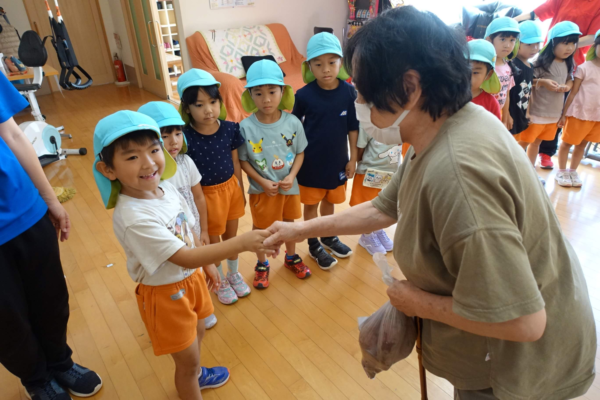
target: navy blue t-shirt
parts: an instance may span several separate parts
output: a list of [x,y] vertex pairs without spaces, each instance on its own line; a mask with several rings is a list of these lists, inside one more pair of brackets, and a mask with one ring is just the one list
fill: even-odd
[[189,125],[183,129],[187,142],[188,149],[187,154],[193,160],[199,171],[202,177],[201,186],[211,186],[220,184],[229,180],[234,175],[234,166],[231,152],[244,144],[244,140],[240,133],[239,124],[231,121],[220,121],[220,126],[217,132],[212,135],[205,135],[198,132]]
[[[0,136],[0,246],[18,236],[36,224],[47,213],[47,206],[28,175],[4,140]],[[0,73],[0,123],[6,122],[15,114],[28,106],[27,102],[8,80],[4,74]]]
[[315,80],[296,92],[295,107],[292,113],[302,121],[308,142],[303,163],[297,177],[299,184],[308,187],[332,190],[345,183],[345,167],[349,160],[348,151],[348,132],[359,129],[354,103],[357,96],[355,88],[341,79],[338,88],[331,90],[323,90]]

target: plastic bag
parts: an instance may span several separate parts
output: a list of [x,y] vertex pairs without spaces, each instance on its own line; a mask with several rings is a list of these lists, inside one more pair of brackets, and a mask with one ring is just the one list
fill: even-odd
[[[412,351],[416,341],[417,335],[416,327],[413,318],[408,317],[387,302],[377,311],[369,317],[359,323],[360,334],[359,341],[362,353],[362,366],[369,378],[373,379],[377,373],[388,370],[395,363],[409,356]],[[394,282],[391,274],[392,269],[383,254],[377,252],[373,258],[383,274],[383,281],[389,286]]]

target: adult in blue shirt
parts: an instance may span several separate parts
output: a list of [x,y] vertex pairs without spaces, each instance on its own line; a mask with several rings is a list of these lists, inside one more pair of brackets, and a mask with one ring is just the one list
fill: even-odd
[[68,293],[60,258],[57,234],[62,242],[69,238],[70,226],[68,214],[57,199],[43,171],[33,147],[12,117],[29,105],[4,75],[0,73],[0,363],[21,380],[31,398],[38,400],[69,400],[70,396],[65,389],[76,395],[89,396],[100,390],[103,382],[96,373],[74,363],[71,357],[72,352],[67,343],[66,337],[69,314]]

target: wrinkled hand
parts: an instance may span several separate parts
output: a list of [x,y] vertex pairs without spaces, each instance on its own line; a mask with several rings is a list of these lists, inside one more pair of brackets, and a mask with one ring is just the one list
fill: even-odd
[[550,91],[558,91],[558,90],[560,86],[558,83],[552,80],[548,79],[541,79],[541,85]]
[[303,241],[305,238],[302,233],[303,222],[298,222],[294,223],[277,221],[266,230],[272,235],[264,241],[264,245],[268,247],[276,247],[278,248],[286,242],[292,242],[297,243]]
[[207,231],[202,231],[200,237],[200,241],[202,246],[205,246],[210,244],[210,237]]
[[351,179],[354,177],[356,169],[356,161],[350,160],[346,165],[346,166],[345,170],[347,179]]
[[290,175],[287,175],[283,180],[279,182],[279,187],[283,189],[284,191],[288,191],[292,188],[294,181],[294,177]]
[[557,124],[558,128],[563,128],[565,126],[566,122],[566,116],[563,115],[560,119]]
[[69,216],[67,212],[61,204],[57,200],[51,203],[48,207],[49,211],[49,216],[57,232],[57,236],[59,237],[61,242],[65,241],[69,238],[70,230],[70,221]]
[[206,280],[207,286],[209,290],[215,293],[217,292],[220,286],[221,282],[221,277],[215,265],[211,264],[203,267],[204,271],[206,275]]
[[239,236],[243,247],[244,251],[254,252],[255,253],[264,253],[270,256],[278,254],[279,247],[271,244],[264,244],[265,240],[272,234],[267,230],[254,230],[243,234]]
[[279,183],[268,180],[265,179],[262,185],[261,185],[266,194],[270,197],[276,196],[278,193]]
[[418,288],[413,284],[406,280],[400,280],[394,279],[394,283],[387,289],[387,294],[390,299],[390,303],[397,309],[410,317],[419,316],[419,307],[421,303],[421,297],[425,292]]

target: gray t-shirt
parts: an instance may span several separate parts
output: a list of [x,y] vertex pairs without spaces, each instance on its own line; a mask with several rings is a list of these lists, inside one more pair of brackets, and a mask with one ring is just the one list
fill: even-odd
[[[532,92],[533,100],[530,107],[530,114],[534,116],[540,117],[555,118],[557,122],[562,113],[565,97],[565,93],[551,91],[539,85],[533,85]],[[534,69],[534,77],[537,79],[549,79],[554,81],[561,85],[566,84],[567,80],[572,80],[568,73],[566,62],[561,62],[554,60],[551,65],[548,72],[540,67]]]
[[595,377],[596,337],[595,323],[584,276],[576,254],[562,232],[552,205],[522,149],[495,116],[473,103],[469,103],[445,122],[429,146],[416,156],[412,147],[390,183],[372,203],[377,209],[398,221],[394,239],[394,256],[405,277],[418,287],[428,292],[453,298],[453,312],[469,320],[488,323],[506,322],[545,309],[548,321],[542,338],[533,343],[519,343],[475,335],[436,321],[423,320],[423,357],[425,367],[431,372],[448,380],[459,389],[474,391],[492,387],[495,396],[503,400],[560,400],[582,396],[591,385]]
[[[244,144],[238,148],[239,159],[250,163],[263,178],[276,182],[283,180],[289,174],[297,154],[303,153],[307,145],[307,141],[302,123],[292,114],[282,111],[281,119],[272,124],[264,124],[258,121],[254,113],[240,123],[240,133],[244,140]],[[248,194],[259,194],[264,192],[262,187],[248,176],[249,184]],[[292,188],[286,192],[279,188],[279,194],[290,195],[298,195],[299,191],[297,180],[295,178]]]
[[401,145],[388,145],[380,143],[367,134],[361,127],[358,136],[357,147],[365,149],[362,159],[358,163],[356,174],[365,174],[369,168],[387,172],[395,172],[398,168],[399,161],[401,157],[402,147]]

